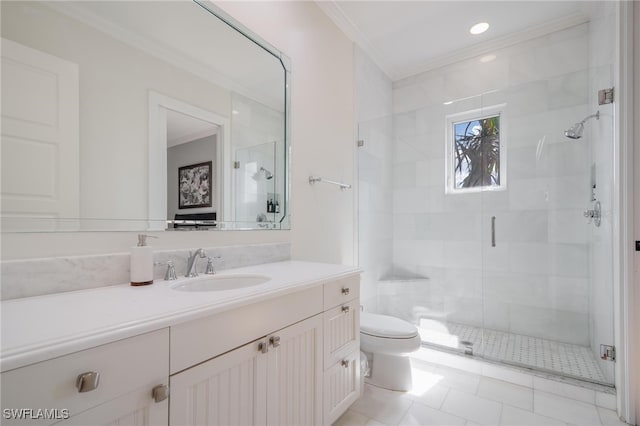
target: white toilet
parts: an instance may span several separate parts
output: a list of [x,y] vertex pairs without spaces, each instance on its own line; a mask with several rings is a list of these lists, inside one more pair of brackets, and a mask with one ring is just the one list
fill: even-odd
[[417,328],[408,322],[401,319],[389,316],[362,312],[360,318],[360,327],[361,349],[369,357],[371,373],[369,378],[365,378],[365,382],[387,389],[399,391],[409,391],[412,386],[412,379],[409,354],[419,349],[421,341]]

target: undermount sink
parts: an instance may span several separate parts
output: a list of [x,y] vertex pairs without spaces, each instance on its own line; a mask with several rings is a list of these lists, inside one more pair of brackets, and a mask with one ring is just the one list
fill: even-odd
[[224,291],[255,286],[268,282],[271,278],[265,275],[251,274],[229,274],[225,275],[210,275],[188,278],[183,281],[170,287],[174,290],[189,292]]

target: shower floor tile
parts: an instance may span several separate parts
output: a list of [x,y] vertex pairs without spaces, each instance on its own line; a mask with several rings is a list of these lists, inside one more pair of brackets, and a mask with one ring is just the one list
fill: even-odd
[[550,371],[573,377],[603,383],[607,383],[590,348],[571,344],[557,342],[539,338],[487,329],[454,323],[447,323],[446,328],[440,323],[435,327],[433,321],[423,320],[419,326],[420,334],[423,342],[431,345],[442,346],[456,350],[464,350],[465,345],[460,342],[471,342],[473,346],[473,353],[487,358]]

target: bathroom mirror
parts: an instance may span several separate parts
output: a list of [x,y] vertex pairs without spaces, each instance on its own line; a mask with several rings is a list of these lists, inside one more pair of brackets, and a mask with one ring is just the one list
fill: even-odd
[[3,1],[1,5],[2,65],[2,232],[127,230],[288,229],[288,137],[289,59],[207,1],[130,2],[94,1],[89,2]]

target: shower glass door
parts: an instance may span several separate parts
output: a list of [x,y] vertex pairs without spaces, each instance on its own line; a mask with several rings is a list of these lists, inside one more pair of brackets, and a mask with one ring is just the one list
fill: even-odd
[[[613,362],[600,360],[600,344],[613,345],[613,319],[610,216],[603,219],[599,227],[583,214],[599,201],[610,213],[611,157],[613,138],[613,107],[609,105],[599,107],[590,93],[589,81],[594,72],[585,59],[563,74],[554,69],[547,75],[536,75],[500,90],[489,91],[482,95],[482,111],[479,122],[482,157],[481,245],[483,344],[475,353],[491,360],[602,384],[613,384]],[[564,131],[599,109],[601,119],[588,121],[580,139],[566,138]],[[574,40],[586,30],[586,26],[560,32],[546,43]]]

